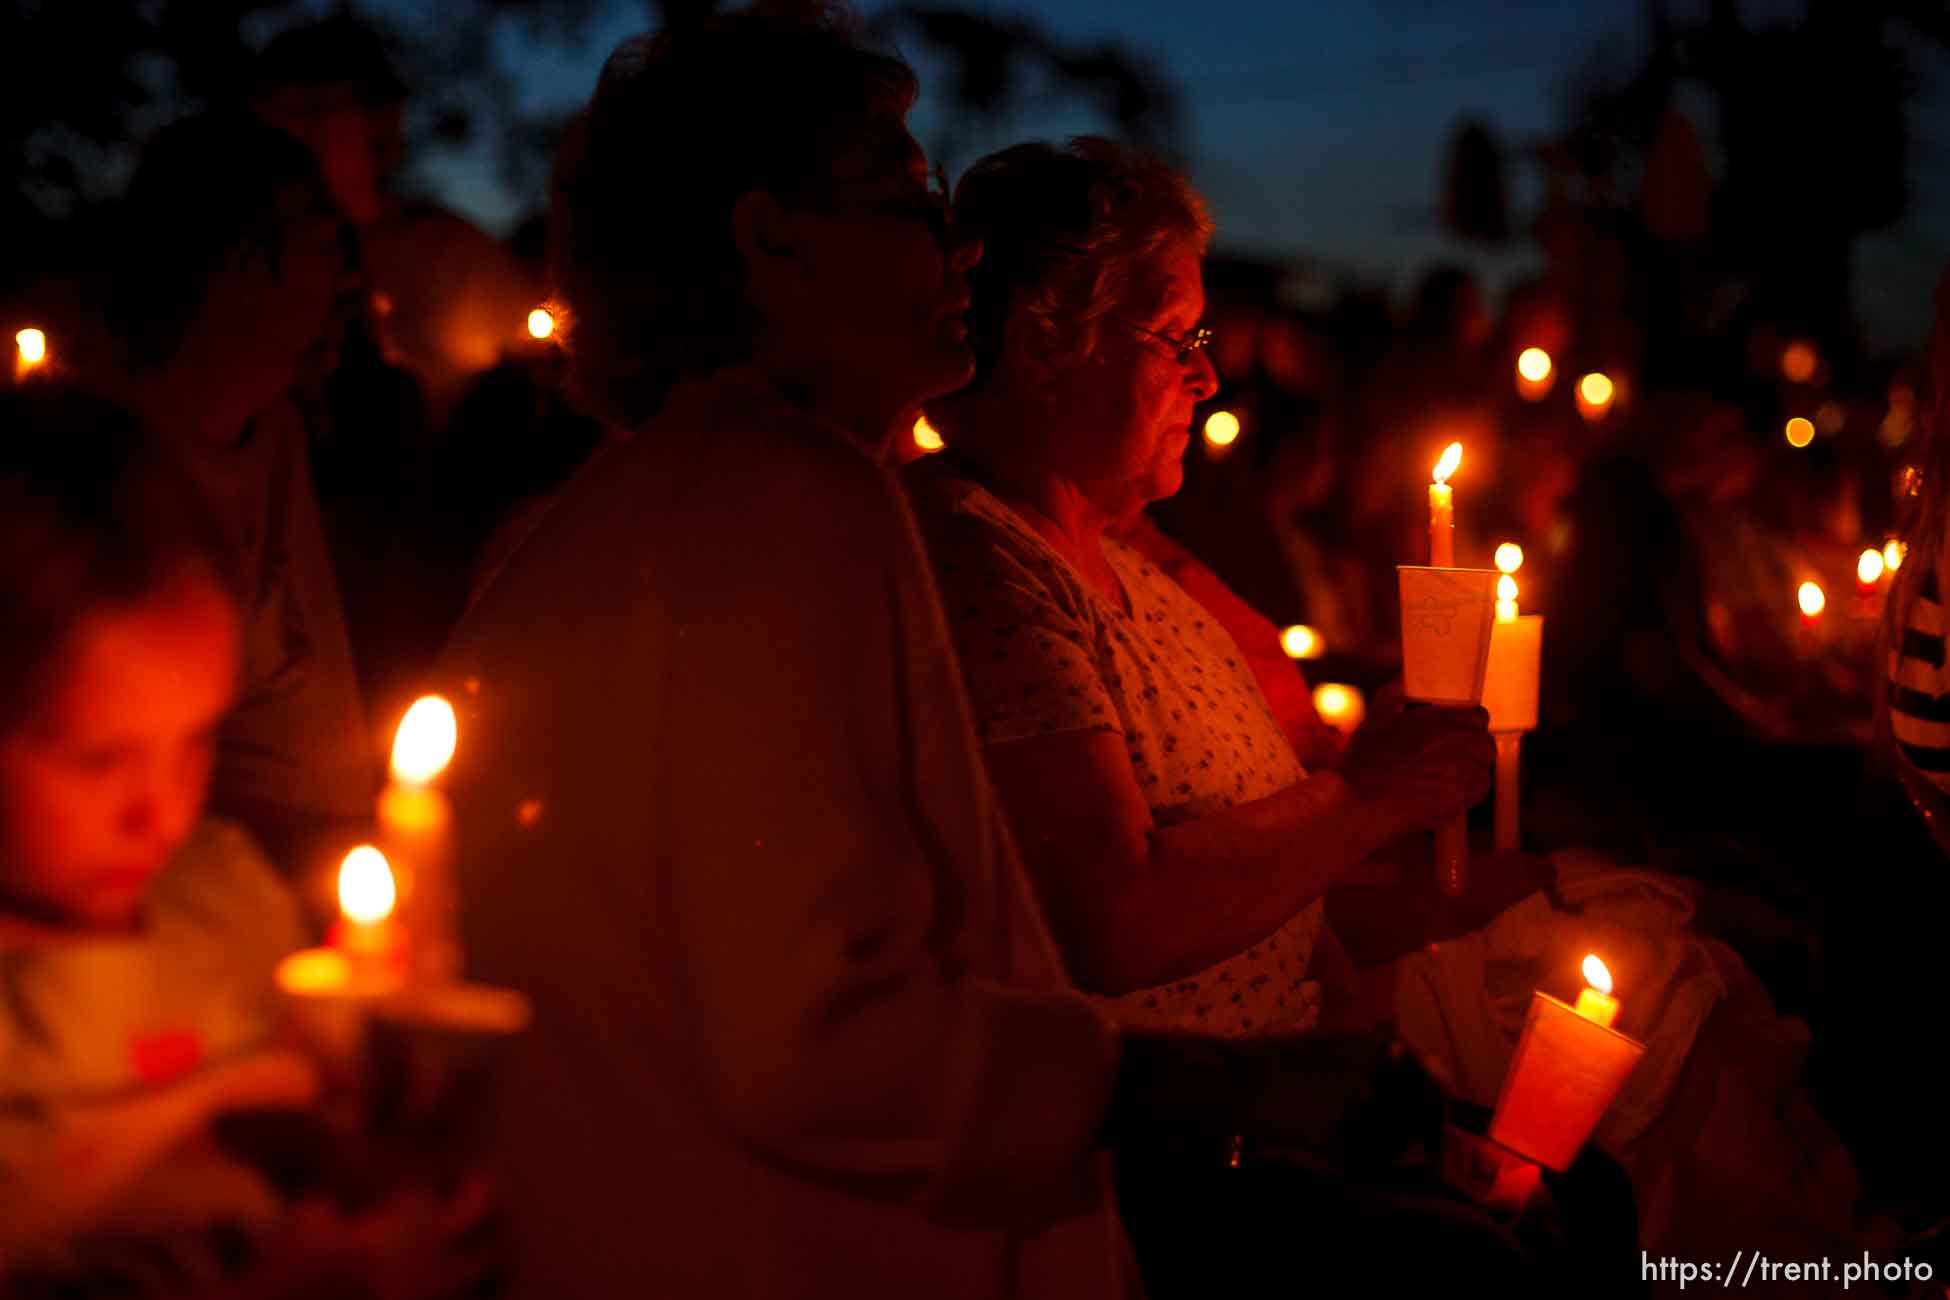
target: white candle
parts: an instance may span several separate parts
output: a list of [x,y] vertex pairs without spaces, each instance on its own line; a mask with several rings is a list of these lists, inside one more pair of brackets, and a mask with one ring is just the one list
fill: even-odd
[[1453,490],[1448,481],[1458,467],[1462,454],[1462,445],[1457,442],[1449,445],[1442,454],[1434,469],[1429,494],[1430,524],[1430,567],[1455,567]]
[[452,811],[446,796],[433,784],[450,762],[456,747],[457,723],[452,706],[439,696],[426,696],[414,703],[402,720],[396,734],[391,763],[391,780],[378,798],[377,815],[381,840],[405,880],[405,909],[409,933],[413,936],[412,967],[417,976],[437,981],[456,977],[461,967],[452,879]]

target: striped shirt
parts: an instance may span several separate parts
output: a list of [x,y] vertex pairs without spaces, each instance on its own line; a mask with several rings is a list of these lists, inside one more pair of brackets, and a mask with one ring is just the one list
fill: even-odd
[[1944,793],[1950,794],[1950,674],[1946,674],[1944,609],[1935,572],[1924,574],[1903,628],[1899,645],[1890,649],[1890,721],[1899,750],[1910,766]]

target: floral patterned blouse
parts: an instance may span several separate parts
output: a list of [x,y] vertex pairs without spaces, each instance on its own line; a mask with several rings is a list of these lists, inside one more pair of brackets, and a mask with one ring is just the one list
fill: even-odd
[[[1232,638],[1170,578],[1128,546],[1107,538],[1103,548],[1130,604],[1129,613],[1088,582],[1076,568],[996,496],[942,464],[924,462],[907,472],[909,486],[958,649],[978,735],[985,744],[1099,728],[1120,734],[1157,825],[1179,824],[1276,793],[1307,777]],[[1321,988],[1306,972],[1324,920],[1318,899],[1250,950],[1174,983],[1105,1000],[1126,1026],[1231,1035],[1305,1031],[1318,1020]]]

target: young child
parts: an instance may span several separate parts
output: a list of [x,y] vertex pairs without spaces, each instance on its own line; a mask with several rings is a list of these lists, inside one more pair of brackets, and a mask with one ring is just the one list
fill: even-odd
[[277,1020],[274,962],[305,940],[298,906],[242,830],[201,816],[218,732],[239,678],[240,618],[218,539],[177,476],[119,409],[69,391],[38,386],[0,394],[0,1292],[285,1295],[335,1273],[400,1278],[401,1233],[410,1225],[426,1258],[478,1207],[396,1197],[377,1213],[349,1221],[313,1205],[291,1214],[264,1177],[218,1148],[209,1125],[225,1112],[310,1104],[319,1085],[304,1057],[270,1046]]

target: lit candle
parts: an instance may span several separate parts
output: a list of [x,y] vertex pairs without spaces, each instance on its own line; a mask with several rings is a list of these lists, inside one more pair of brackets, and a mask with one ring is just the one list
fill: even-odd
[[1825,608],[1825,594],[1819,583],[1808,581],[1801,584],[1797,593],[1797,601],[1803,617],[1804,625],[1812,627],[1818,623]]
[[374,846],[362,845],[349,852],[338,871],[337,888],[341,917],[330,932],[330,947],[344,958],[351,984],[366,987],[396,982],[404,976],[409,945],[403,928],[395,918],[397,891],[394,876],[385,856]]
[[1620,1003],[1611,995],[1613,984],[1607,966],[1594,954],[1587,954],[1582,964],[1582,972],[1587,985],[1580,993],[1574,1008],[1576,1013],[1601,1026],[1611,1027],[1616,1019]]
[[537,340],[546,340],[555,332],[555,321],[553,313],[546,307],[538,306],[529,313],[527,319],[527,329],[531,337]]
[[1459,466],[1462,455],[1462,445],[1456,441],[1447,447],[1434,467],[1429,494],[1430,524],[1430,567],[1455,567],[1453,490],[1447,481]]
[[1517,601],[1518,589],[1514,578],[1506,572],[1497,581],[1497,598],[1495,615],[1497,623],[1515,623],[1518,618],[1518,608]]
[[1880,549],[1871,548],[1863,551],[1859,557],[1857,568],[1858,594],[1867,597],[1875,594],[1886,567],[1884,555]]
[[1610,977],[1594,954],[1585,958],[1585,978],[1605,988],[1585,987],[1575,1007],[1536,990],[1488,1132],[1492,1141],[1553,1170],[1565,1170],[1573,1161],[1645,1051],[1643,1045],[1611,1028],[1619,1004],[1609,993]]
[[1306,625],[1292,625],[1283,630],[1281,638],[1282,648],[1289,657],[1298,660],[1318,659],[1325,651],[1324,643],[1315,629]]
[[1886,571],[1892,572],[1899,569],[1906,555],[1906,548],[1904,543],[1897,539],[1891,539],[1886,543],[1882,553]]
[[20,330],[15,334],[16,350],[14,373],[16,382],[22,381],[32,372],[46,364],[47,356],[47,341],[44,332],[38,328],[28,327]]
[[1581,415],[1589,422],[1595,422],[1603,418],[1611,407],[1615,397],[1616,388],[1610,377],[1601,372],[1591,372],[1581,378],[1577,387],[1577,404]]
[[1352,733],[1365,718],[1365,701],[1361,692],[1355,687],[1339,683],[1324,683],[1315,689],[1313,696],[1316,710],[1323,722],[1345,733]]
[[912,437],[915,447],[923,453],[931,454],[945,448],[945,440],[924,414],[919,414],[912,427]]
[[460,953],[454,918],[455,903],[452,879],[452,810],[444,793],[433,784],[448,766],[456,749],[457,721],[452,706],[440,696],[427,696],[412,704],[397,729],[391,762],[391,780],[378,799],[377,818],[381,840],[405,879],[405,914],[414,940],[412,965],[416,975],[434,981],[455,978],[460,969]]
[[1527,401],[1537,401],[1548,395],[1554,385],[1555,377],[1554,365],[1548,352],[1540,348],[1532,347],[1524,350],[1519,356],[1516,364],[1518,393]]

